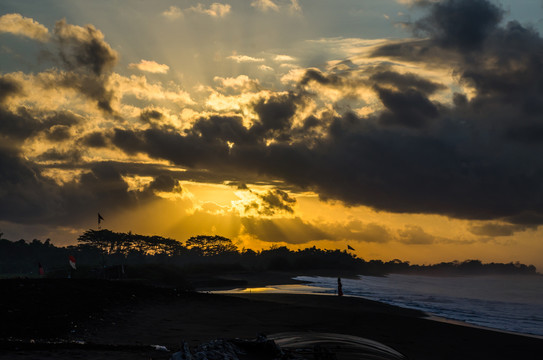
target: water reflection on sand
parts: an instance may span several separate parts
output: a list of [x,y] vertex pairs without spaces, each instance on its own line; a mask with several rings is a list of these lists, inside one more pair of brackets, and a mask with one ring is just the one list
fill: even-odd
[[335,295],[335,292],[330,292],[330,289],[322,287],[314,286],[310,286],[302,284],[287,284],[285,285],[270,285],[263,287],[235,288],[237,289],[219,290],[209,291],[210,293],[221,294],[235,294],[258,293],[274,293],[297,294],[312,294],[331,295]]

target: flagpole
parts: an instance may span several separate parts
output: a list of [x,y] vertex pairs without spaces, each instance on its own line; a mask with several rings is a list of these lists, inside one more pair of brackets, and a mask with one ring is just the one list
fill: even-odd
[[104,219],[98,211],[97,215],[98,229],[99,230],[101,230],[101,221],[105,220]]

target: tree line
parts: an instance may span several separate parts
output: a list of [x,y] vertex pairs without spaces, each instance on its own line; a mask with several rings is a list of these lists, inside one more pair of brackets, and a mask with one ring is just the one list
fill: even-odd
[[36,274],[40,264],[47,270],[62,269],[68,266],[68,256],[74,256],[80,266],[95,267],[104,267],[118,265],[162,264],[194,269],[203,272],[213,269],[224,269],[246,271],[266,271],[341,270],[363,275],[383,275],[391,273],[447,275],[518,274],[537,274],[535,266],[522,264],[518,262],[485,264],[478,260],[455,261],[429,265],[412,265],[408,262],[396,259],[391,261],[371,260],[367,261],[346,250],[330,250],[313,247],[296,250],[292,250],[284,246],[273,245],[268,249],[256,251],[249,249],[240,249],[228,238],[216,235],[200,235],[192,237],[184,242],[156,235],[150,236],[131,233],[114,232],[106,229],[100,230],[89,229],[79,236],[77,245],[58,247],[52,244],[49,238],[43,242],[36,239],[29,242],[24,240],[14,241],[3,239],[0,232],[0,276],[11,274],[25,275]]

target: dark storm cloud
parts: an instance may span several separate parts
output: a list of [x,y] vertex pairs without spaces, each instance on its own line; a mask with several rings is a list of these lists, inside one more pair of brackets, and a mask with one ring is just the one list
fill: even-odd
[[83,27],[67,24],[65,20],[60,20],[55,25],[54,32],[55,38],[59,45],[60,56],[64,64],[68,69],[86,72],[90,72],[97,76],[102,75],[113,67],[116,63],[118,58],[117,54],[103,38],[103,34],[92,25],[87,25]]
[[180,193],[182,190],[181,186],[179,186],[178,181],[172,174],[166,173],[161,173],[155,177],[150,183],[141,190],[136,192],[139,200],[142,201],[156,199],[156,192],[175,192]]
[[48,113],[44,118],[43,122],[45,127],[50,128],[56,126],[61,126],[70,127],[81,123],[84,120],[79,116],[70,112],[62,111]]
[[291,92],[286,95],[279,95],[271,97],[268,99],[262,99],[253,105],[253,107],[259,118],[259,122],[255,123],[251,129],[251,133],[257,136],[261,136],[269,138],[272,137],[277,140],[285,140],[290,138],[290,130],[292,126],[292,119],[296,112],[297,105],[303,103],[303,98]]
[[527,229],[534,228],[533,226],[529,226],[513,224],[487,223],[488,224],[474,225],[476,224],[470,226],[469,229],[470,232],[476,235],[483,236],[495,237],[500,236],[511,236],[518,232],[526,231]]
[[286,192],[279,189],[274,189],[263,194],[259,196],[264,203],[266,207],[273,211],[277,211],[273,209],[275,209],[292,213],[294,212],[292,206],[296,203],[296,199],[292,198]]
[[37,168],[31,163],[23,158],[21,154],[16,149],[8,147],[4,144],[0,144],[0,201],[2,205],[0,208],[0,216],[3,220],[19,222],[32,222],[36,219],[44,216],[51,210],[58,210],[58,199],[55,195],[57,188],[55,183],[41,177]]
[[430,14],[415,23],[414,28],[415,32],[423,36],[429,36],[442,47],[446,47],[458,48],[462,50],[469,50],[478,49],[486,39],[490,33],[494,31],[502,19],[504,11],[493,4],[486,0],[446,0],[431,5]]
[[20,108],[14,113],[8,110],[6,110],[0,107],[0,136],[8,137],[10,141],[22,141],[34,135],[43,128],[39,120],[35,119],[25,108]]
[[81,161],[81,157],[82,155],[80,151],[76,149],[72,149],[67,151],[60,151],[56,149],[49,149],[37,157],[37,161],[46,161],[63,162],[67,162],[72,164],[77,163]]
[[330,85],[341,86],[344,84],[344,80],[342,77],[335,75],[327,75],[318,69],[308,69],[300,81],[300,85],[306,85],[312,81],[316,82],[323,85]]
[[201,137],[203,141],[211,143],[218,142],[222,142],[225,146],[227,141],[239,144],[245,144],[254,142],[255,138],[250,133],[247,128],[244,127],[242,117],[212,116],[208,118],[201,118],[196,121],[191,130],[191,137]]
[[[346,70],[339,70],[334,68],[331,73],[325,73],[318,69],[307,69],[299,83],[298,86],[301,90],[306,85],[308,85],[314,82],[326,87],[340,90],[345,98],[359,98],[357,91],[360,87],[368,86],[369,84],[367,81],[355,76],[349,78],[349,75],[358,69],[350,67]],[[352,66],[352,63],[348,64]]]
[[274,189],[261,194],[255,193],[259,200],[250,203],[245,206],[245,211],[254,211],[261,215],[271,216],[277,213],[294,213],[293,207],[296,203],[296,199],[289,196],[288,193],[279,189]]
[[[103,133],[91,133],[80,140],[83,145],[94,147],[116,146],[128,154],[146,154],[153,158],[166,160],[188,171],[167,174],[170,169],[134,164],[96,163],[84,165],[84,175],[61,186],[40,174],[45,165],[38,167],[27,160],[15,148],[0,147],[0,196],[3,218],[14,221],[67,222],[104,208],[114,210],[134,206],[140,197],[153,191],[170,190],[177,180],[271,184],[278,179],[288,186],[315,191],[323,199],[337,199],[348,205],[365,205],[381,210],[402,213],[439,214],[463,219],[498,220],[502,227],[472,226],[471,231],[487,237],[543,223],[543,137],[540,133],[543,126],[543,41],[536,32],[515,22],[500,25],[502,12],[489,1],[443,1],[430,6],[429,15],[413,26],[417,31],[424,30],[425,39],[407,41],[381,47],[373,55],[414,62],[433,68],[445,66],[455,74],[461,83],[472,87],[474,96],[451,94],[455,101],[449,105],[440,104],[429,97],[444,89],[441,85],[416,75],[395,73],[388,69],[371,69],[364,82],[351,78],[352,73],[330,74],[312,69],[306,72],[297,93],[277,95],[255,102],[252,106],[257,119],[246,127],[241,116],[211,116],[198,118],[191,127],[181,132],[169,128],[153,126],[148,130],[113,129]],[[366,117],[349,112],[337,116],[329,113],[315,114],[294,123],[296,111],[305,106],[310,95],[299,89],[311,82],[335,88],[365,86],[374,89],[384,108],[382,112]],[[103,81],[114,61],[108,56],[74,58],[73,54],[87,51],[85,45],[66,54],[69,71],[62,86],[74,88],[101,103],[104,111],[109,111],[111,96],[105,89]],[[242,220],[247,231],[266,241],[284,240],[298,243],[335,237],[297,218],[282,221],[249,218]],[[15,112],[1,110],[0,133],[6,138],[26,139],[36,133],[63,123],[45,125],[22,107]],[[437,241],[419,228],[411,227],[401,231],[399,242],[423,244]],[[146,194],[129,190],[123,175],[146,175],[155,178]],[[266,202],[288,208],[293,206],[281,194],[272,192]],[[391,240],[387,229],[373,229],[366,241]],[[141,121],[159,121],[159,113],[142,112]],[[4,85],[4,94],[16,94],[10,85]],[[463,21],[462,13],[472,22]],[[466,37],[473,30],[474,39]]]
[[[0,216],[2,220],[20,223],[63,225],[71,225],[85,223],[92,224],[97,210],[104,209],[113,212],[131,208],[142,200],[151,200],[155,198],[153,190],[166,191],[172,188],[171,176],[167,175],[165,171],[154,170],[155,178],[147,189],[140,191],[128,191],[129,187],[123,176],[129,174],[124,167],[113,163],[97,163],[92,165],[78,177],[66,183],[59,184],[52,179],[42,175],[42,169],[48,168],[54,171],[57,167],[45,167],[35,164],[28,160],[15,148],[0,144],[0,151],[0,209]],[[44,161],[63,162],[73,167],[80,159],[80,154],[77,149],[64,152],[52,149],[40,155],[37,160]]]
[[423,78],[415,74],[410,73],[402,74],[388,70],[384,70],[376,73],[370,77],[370,80],[374,82],[376,86],[381,87],[384,85],[391,85],[395,87],[400,91],[415,90],[426,95],[431,95],[440,90],[445,90],[447,87],[443,85]]
[[404,91],[395,91],[383,88],[376,87],[377,92],[382,103],[389,110],[381,113],[380,121],[386,125],[400,125],[413,128],[418,128],[423,127],[428,124],[431,120],[437,118],[439,115],[438,107],[421,92],[414,89],[408,89]]
[[127,154],[133,155],[139,152],[141,148],[142,140],[135,132],[128,130],[119,129],[115,129],[112,139],[112,143],[118,147],[123,149]]
[[[512,223],[543,224],[543,158],[539,156],[542,144],[537,131],[542,125],[543,83],[543,41],[535,31],[514,22],[500,26],[501,11],[488,1],[444,1],[431,6],[429,14],[415,26],[424,27],[429,38],[381,48],[374,54],[381,56],[386,53],[402,60],[416,61],[432,67],[448,65],[463,83],[473,87],[475,96],[469,99],[463,94],[454,94],[454,104],[445,106],[429,99],[430,95],[442,90],[442,85],[415,75],[395,73],[388,69],[372,69],[366,84],[373,87],[386,110],[365,119],[348,112],[340,116],[311,115],[301,127],[292,123],[293,111],[304,102],[302,95],[291,94],[254,104],[259,119],[249,128],[244,127],[240,118],[226,117],[201,118],[184,134],[155,129],[132,133],[128,138],[133,141],[115,141],[116,145],[130,153],[140,152],[171,161],[178,165],[220,173],[237,173],[264,179],[280,179],[288,184],[315,191],[324,199],[338,199],[349,205],[367,205],[377,209],[401,213],[439,214],[464,219],[499,219]],[[329,75],[311,68],[304,76],[300,85],[313,81],[329,86],[343,86],[342,74]],[[430,242],[412,229],[405,233],[404,242]],[[314,128],[320,130],[309,139],[304,136]],[[470,22],[458,20],[464,13]],[[271,133],[275,142],[266,143]],[[475,39],[466,38],[473,30]],[[234,143],[231,149],[226,142]]]
[[74,72],[60,72],[56,77],[42,80],[42,82],[45,88],[51,88],[60,87],[72,89],[80,93],[89,99],[95,101],[98,108],[106,113],[110,114],[114,112],[111,106],[111,102],[114,94],[111,90],[106,89],[105,83],[106,79],[104,76],[98,77],[93,74],[80,73]]
[[61,142],[70,138],[71,137],[71,133],[70,132],[69,127],[68,127],[64,125],[58,125],[51,127],[51,128],[46,134],[47,139],[54,142]]
[[0,76],[0,104],[4,103],[5,100],[10,97],[22,93],[22,86],[16,81],[12,79],[7,78],[4,76]]
[[178,181],[168,174],[162,174],[158,176],[149,184],[148,188],[151,190],[165,192],[169,192],[173,191],[176,186],[178,185]]
[[107,146],[108,145],[107,138],[102,132],[92,132],[82,137],[80,140],[83,145],[94,148],[102,148]]
[[103,34],[92,25],[87,25],[83,27],[67,24],[65,20],[60,20],[55,24],[54,33],[54,40],[58,46],[58,54],[50,56],[58,56],[63,67],[69,71],[56,73],[54,77],[41,79],[45,88],[62,87],[72,89],[82,94],[91,100],[95,101],[99,109],[108,114],[115,114],[111,104],[113,93],[106,89],[106,82],[110,72],[116,63],[118,58],[117,54],[104,39]]
[[162,119],[163,115],[161,112],[154,110],[142,110],[140,114],[140,120],[145,123],[153,123],[154,121]]
[[70,215],[74,217],[85,213],[87,209],[95,209],[106,208],[111,211],[127,208],[133,206],[137,203],[137,198],[135,194],[128,192],[128,185],[124,180],[121,173],[113,166],[107,163],[101,163],[93,166],[89,172],[83,173],[80,177],[73,181],[64,185],[61,189],[62,197],[66,202],[64,208],[68,210]]
[[246,183],[241,182],[229,181],[231,182],[227,182],[226,185],[234,187],[238,189],[239,190],[249,190],[248,185],[247,187]]
[[62,137],[61,133],[52,134],[56,132],[69,131],[70,127],[79,123],[79,119],[70,113],[62,112],[55,112],[46,114],[38,113],[32,113],[31,110],[25,107],[19,107],[15,112],[5,109],[0,106],[0,136],[5,136],[11,141],[23,141],[45,131],[47,137],[52,136],[52,139]]

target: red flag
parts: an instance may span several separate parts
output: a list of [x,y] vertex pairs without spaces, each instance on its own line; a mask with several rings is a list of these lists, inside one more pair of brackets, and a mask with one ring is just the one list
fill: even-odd
[[70,255],[69,258],[69,262],[71,267],[75,270],[76,268],[76,261],[75,257],[74,257]]
[[42,263],[37,264],[39,265],[39,275],[43,276],[45,273],[43,268],[41,264]]

